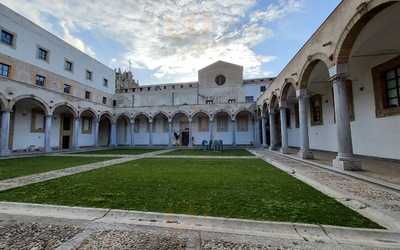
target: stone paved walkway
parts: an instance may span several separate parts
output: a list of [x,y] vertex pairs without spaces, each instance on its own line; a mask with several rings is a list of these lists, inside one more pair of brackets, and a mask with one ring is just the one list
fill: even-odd
[[271,164],[285,171],[335,199],[378,223],[392,230],[400,231],[400,192],[341,174],[326,170],[304,162],[286,157],[277,153],[262,149],[258,150],[249,150]]
[[10,203],[0,202],[0,248],[9,249],[111,249],[201,249],[398,249],[400,245],[400,234],[383,230],[375,230],[355,229],[318,225],[266,222],[195,216],[101,209],[76,208],[57,206]]
[[[156,155],[169,152],[171,150],[162,150],[138,155],[131,155],[116,159],[93,163],[74,167],[63,169],[51,171],[33,175],[19,177],[11,179],[0,181],[0,191],[3,191],[11,189],[20,187],[31,184],[47,181],[58,178],[75,174],[89,171],[123,163],[134,160],[150,157],[156,156]],[[98,155],[91,155],[90,157],[98,157]],[[114,155],[111,157],[119,157]],[[84,155],[81,157],[88,157]],[[64,156],[60,154],[59,156]]]

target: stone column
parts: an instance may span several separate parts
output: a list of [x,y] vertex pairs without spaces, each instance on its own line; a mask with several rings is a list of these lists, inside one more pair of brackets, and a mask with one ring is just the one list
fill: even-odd
[[1,131],[1,154],[2,156],[6,156],[10,154],[11,153],[9,147],[9,138],[10,126],[10,122],[11,112],[8,110],[6,110],[2,112]]
[[259,147],[260,145],[260,135],[259,137],[260,124],[259,119],[256,118],[258,117],[254,117],[253,121],[253,125],[254,141],[254,145],[255,147]]
[[280,114],[281,132],[281,139],[282,143],[281,150],[282,153],[287,154],[288,152],[288,139],[287,122],[287,118],[286,116],[287,112],[287,107],[285,106],[281,106],[280,109]]
[[210,137],[210,141],[213,141],[214,139],[214,119],[210,117],[209,122]]
[[134,130],[135,124],[135,120],[133,119],[131,119],[129,125],[130,123],[130,145],[133,146],[135,145],[134,138],[135,131]]
[[52,151],[51,148],[51,144],[50,140],[51,136],[51,132],[52,126],[53,117],[50,113],[50,115],[46,115],[45,122],[45,126],[44,143],[44,149],[46,153],[48,153]]
[[236,131],[237,130],[236,126],[237,128],[236,123],[236,119],[234,118],[231,119],[232,129],[232,145],[235,146],[236,146]]
[[311,151],[310,150],[309,143],[308,122],[309,99],[309,97],[307,94],[307,90],[305,89],[301,89],[296,92],[298,98],[299,106],[299,112],[300,130],[301,144],[301,148],[299,154],[303,159],[313,159],[313,155]]
[[188,127],[189,125],[189,147],[192,147],[193,146],[192,133],[192,127],[193,129],[192,124],[192,120],[190,117],[188,121],[189,122]]
[[262,138],[262,145],[264,148],[268,145],[267,144],[266,129],[265,118],[264,114],[262,114],[261,117],[261,124],[262,130],[261,134]]
[[270,128],[270,145],[269,149],[272,150],[277,150],[277,138],[275,118],[275,111],[270,110],[272,111],[269,112]]
[[97,147],[99,146],[99,126],[100,118],[95,117],[94,119],[93,117],[94,127],[94,146]]
[[168,120],[169,128],[169,140],[168,147],[171,148],[172,146],[173,133],[172,126],[172,120]]
[[80,126],[80,117],[76,117],[75,119],[74,117],[73,130],[73,150],[78,150],[79,148],[79,142]]
[[149,120],[149,146],[152,146],[153,144],[153,137],[152,139],[153,135],[153,121],[151,120]]
[[117,145],[117,123],[116,121],[112,121],[111,126],[111,142],[110,140],[111,147],[116,147]]
[[333,83],[334,97],[336,120],[337,135],[338,153],[336,159],[333,160],[333,166],[340,169],[345,170],[356,171],[361,170],[361,161],[355,158],[353,152],[351,128],[349,112],[349,108],[348,104],[344,74],[332,77]]

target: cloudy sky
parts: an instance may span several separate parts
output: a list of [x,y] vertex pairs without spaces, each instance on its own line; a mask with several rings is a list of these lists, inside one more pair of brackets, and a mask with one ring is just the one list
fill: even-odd
[[141,83],[148,84],[197,80],[197,70],[217,60],[223,60],[244,65],[246,78],[272,76],[278,73],[337,5],[341,0],[190,0],[18,0],[0,0],[4,4],[78,48],[113,68],[128,68],[130,63],[135,76]]

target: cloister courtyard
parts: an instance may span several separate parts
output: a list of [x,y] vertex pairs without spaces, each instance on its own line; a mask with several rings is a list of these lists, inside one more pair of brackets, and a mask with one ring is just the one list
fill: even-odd
[[[132,237],[142,239],[147,237],[159,239],[149,249],[186,249],[193,237],[185,238],[180,234],[198,230],[243,233],[242,229],[251,235],[263,232],[262,245],[245,245],[253,241],[245,237],[244,243],[228,240],[235,246],[246,246],[261,247],[272,239],[264,230],[275,230],[283,225],[303,226],[306,230],[327,230],[339,227],[344,235],[349,230],[360,238],[350,243],[356,245],[377,244],[375,236],[364,242],[366,234],[379,234],[382,239],[387,238],[387,246],[396,246],[398,234],[390,233],[398,230],[400,194],[396,191],[349,176],[282,156],[278,153],[262,149],[229,148],[222,151],[210,151],[200,148],[176,148],[132,148],[124,147],[81,151],[70,153],[62,152],[45,155],[12,157],[0,160],[0,230],[6,230],[0,236],[0,248],[17,248],[23,243],[41,248],[46,244],[50,244],[51,248],[73,244],[77,248],[87,249],[98,244],[102,247],[118,245],[122,239],[131,242]],[[310,235],[300,240],[292,235],[283,237],[279,237],[280,244],[309,244],[314,247],[332,246]],[[116,221],[105,223],[106,227],[128,225],[137,229],[88,229],[88,223],[95,223],[110,216]],[[154,226],[150,235],[141,235],[145,230],[140,226]],[[17,238],[13,230],[17,230],[20,238],[24,235],[25,239]],[[162,246],[163,240],[173,245]],[[290,230],[285,229],[285,234],[290,235]],[[223,239],[220,232],[216,239]],[[133,247],[138,245],[135,239]],[[131,236],[124,236],[129,231]],[[242,224],[250,223],[249,227]]]

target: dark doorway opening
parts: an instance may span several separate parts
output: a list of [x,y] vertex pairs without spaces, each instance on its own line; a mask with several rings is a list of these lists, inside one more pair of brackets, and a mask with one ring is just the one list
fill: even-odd
[[71,145],[72,133],[72,121],[71,116],[64,115],[63,117],[62,115],[61,128],[61,148],[64,149],[70,149]]
[[181,138],[182,142],[182,146],[188,146],[189,144],[189,131],[183,131],[182,134],[182,140]]

